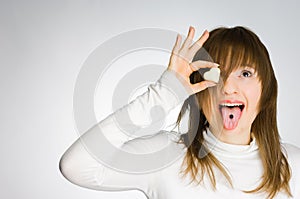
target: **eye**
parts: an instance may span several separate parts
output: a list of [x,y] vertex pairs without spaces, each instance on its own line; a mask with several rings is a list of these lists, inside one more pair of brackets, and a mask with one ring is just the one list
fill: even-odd
[[250,77],[254,74],[252,72],[247,70],[243,70],[241,73],[241,76],[244,77]]

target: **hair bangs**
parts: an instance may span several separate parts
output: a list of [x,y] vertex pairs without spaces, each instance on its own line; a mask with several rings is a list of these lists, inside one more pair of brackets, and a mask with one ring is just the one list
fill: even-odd
[[[203,47],[206,50],[210,57],[210,61],[220,64],[220,69],[221,69],[224,80],[226,80],[229,74],[233,71],[242,67],[249,67],[254,68],[257,73],[259,78],[261,79],[261,75],[264,74],[264,66],[261,67],[261,53],[264,53],[260,47],[258,50],[257,46],[259,46],[258,38],[254,35],[250,34],[248,30],[243,27],[239,27],[232,29],[222,28],[212,31],[209,38]],[[197,59],[201,58],[196,55]]]

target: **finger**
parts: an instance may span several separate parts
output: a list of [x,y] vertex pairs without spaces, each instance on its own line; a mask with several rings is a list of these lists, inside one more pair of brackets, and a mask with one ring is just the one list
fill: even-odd
[[202,47],[204,43],[209,37],[209,32],[206,30],[205,30],[202,35],[190,48],[190,50],[189,48],[191,54],[195,55],[198,50]]
[[176,41],[172,51],[174,54],[178,54],[178,53],[180,49],[182,38],[180,34],[177,34]]
[[188,35],[183,44],[182,48],[189,48],[189,47],[193,41],[193,36],[194,38],[195,31],[194,27],[190,26],[189,30]]
[[189,64],[190,67],[192,71],[196,71],[200,69],[201,68],[215,68],[219,66],[219,64],[207,61],[202,60],[198,60],[198,61],[193,62]]
[[194,92],[195,93],[205,90],[207,88],[212,87],[218,85],[214,82],[210,81],[201,81],[201,82],[194,84],[191,85],[191,88]]

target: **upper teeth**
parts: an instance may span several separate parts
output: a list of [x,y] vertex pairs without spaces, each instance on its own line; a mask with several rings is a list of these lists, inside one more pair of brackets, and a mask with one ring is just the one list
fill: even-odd
[[244,104],[238,103],[223,103],[219,105],[223,106],[241,106]]

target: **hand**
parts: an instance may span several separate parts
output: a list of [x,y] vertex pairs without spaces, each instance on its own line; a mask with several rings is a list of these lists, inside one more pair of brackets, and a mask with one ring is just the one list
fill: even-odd
[[215,63],[200,60],[190,63],[196,53],[202,46],[209,36],[209,32],[206,30],[198,40],[193,44],[192,44],[195,31],[194,27],[190,27],[187,38],[181,46],[182,37],[178,34],[170,59],[169,63],[168,70],[171,70],[176,73],[177,76],[184,84],[186,86],[194,93],[199,92],[209,87],[215,86],[217,83],[210,81],[202,81],[195,84],[191,84],[189,78],[191,74],[195,71],[199,70],[201,68],[209,68],[218,67],[219,65]]

